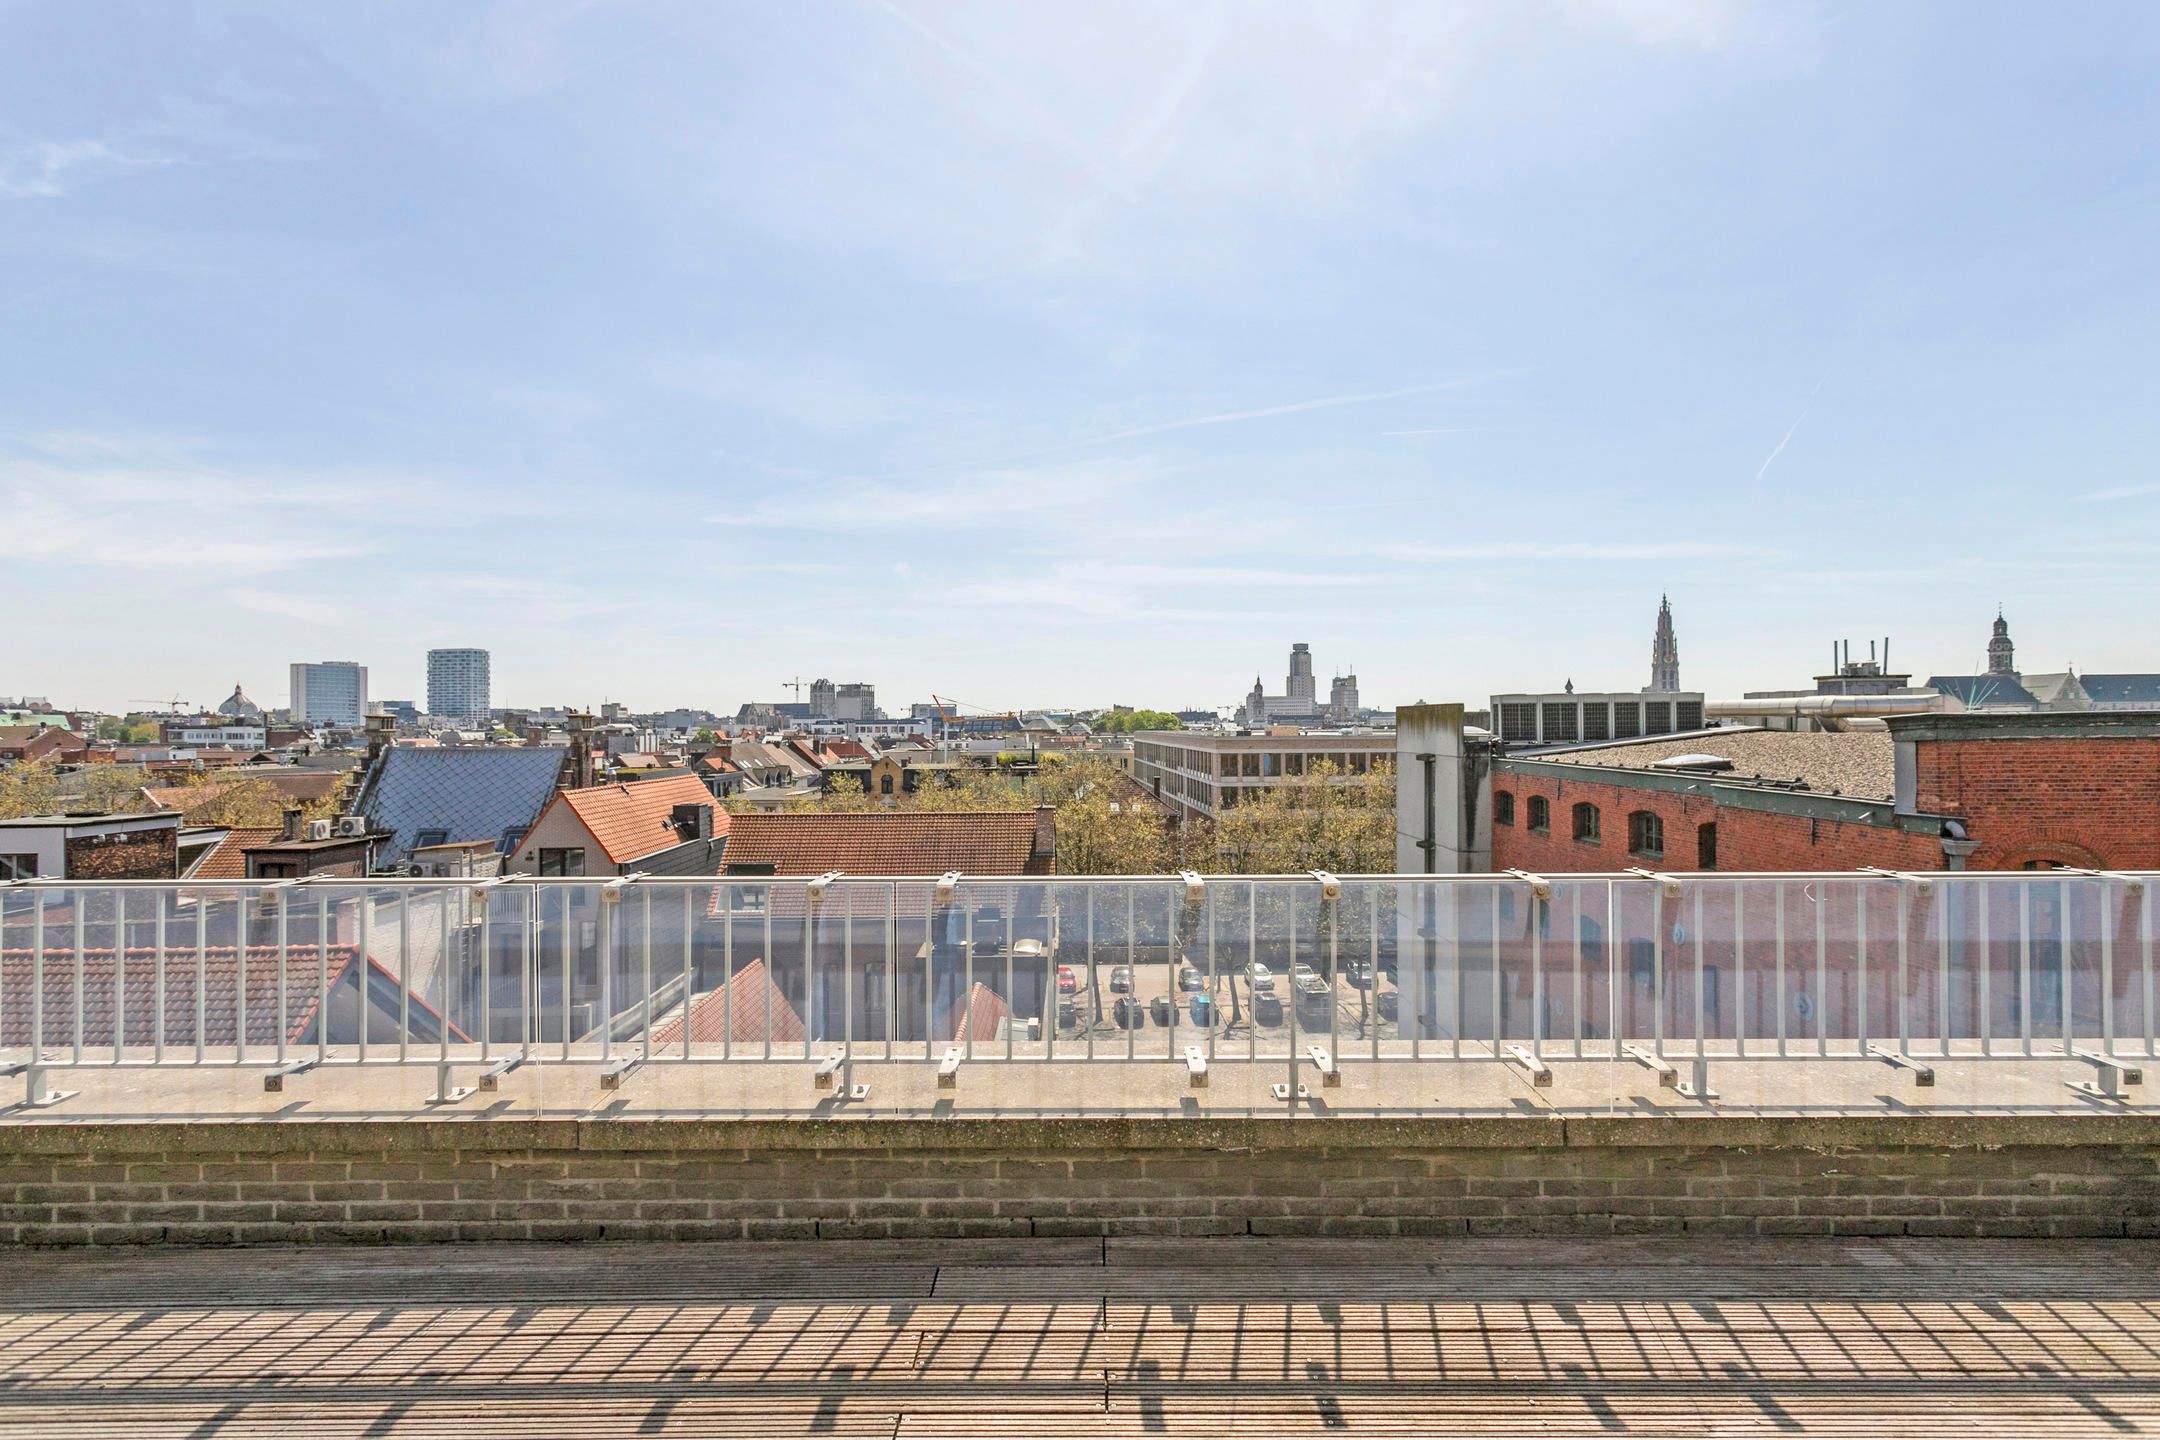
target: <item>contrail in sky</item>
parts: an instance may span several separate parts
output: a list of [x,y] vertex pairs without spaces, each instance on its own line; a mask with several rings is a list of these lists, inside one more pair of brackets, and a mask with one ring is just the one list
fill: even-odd
[[1822,387],[1823,381],[1819,379],[1816,386],[1811,390],[1808,401],[1787,432],[1760,467],[1755,478],[1758,482],[1763,479],[1770,467],[1787,446],[1808,414],[1813,400]]
[[1326,397],[1261,408],[1223,413],[1152,424],[1097,436],[1077,443],[1081,445],[1105,444],[1143,436],[1374,402],[1463,387],[1526,373],[1521,368],[1376,392]]

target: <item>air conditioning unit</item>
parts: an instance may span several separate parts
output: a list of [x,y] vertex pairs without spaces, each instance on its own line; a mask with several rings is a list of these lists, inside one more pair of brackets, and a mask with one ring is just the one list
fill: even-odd
[[367,833],[367,823],[365,817],[357,815],[339,816],[334,823],[334,834],[341,838],[355,838],[363,836]]
[[332,838],[332,822],[327,819],[319,819],[308,822],[306,833],[307,841],[323,841]]

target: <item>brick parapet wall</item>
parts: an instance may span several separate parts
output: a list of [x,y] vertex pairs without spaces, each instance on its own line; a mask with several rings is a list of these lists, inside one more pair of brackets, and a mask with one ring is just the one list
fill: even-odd
[[2160,1235],[2160,1117],[2033,1117],[1563,1119],[745,1122],[539,1121],[36,1125],[0,1128],[0,1242],[33,1245],[95,1244],[937,1237],[1028,1234],[1319,1234],[1350,1235],[1680,1233],[1735,1235]]
[[[1493,869],[1519,868],[1538,873],[1619,872],[1635,865],[1689,872],[1698,869],[1698,827],[1709,822],[1717,825],[1716,869],[1737,872],[1850,870],[1868,864],[1894,869],[1941,870],[1945,862],[1938,838],[1888,824],[1892,805],[1886,800],[1877,807],[1884,824],[1869,824],[1721,805],[1713,796],[1610,783],[1552,773],[1558,766],[1520,767],[1496,766],[1492,789],[1513,795],[1513,823],[1491,826]],[[1661,857],[1631,854],[1629,816],[1640,809],[1660,816],[1666,845]],[[1599,807],[1601,836],[1594,842],[1573,839],[1573,807],[1584,801]],[[1529,799],[1542,795],[1550,805],[1550,826],[1544,833],[1529,829]]]
[[2034,860],[2089,868],[2160,869],[2160,739],[2132,737],[1936,739],[1914,744],[1917,808],[1965,818],[1980,846],[1968,863],[1975,869],[2017,869]]

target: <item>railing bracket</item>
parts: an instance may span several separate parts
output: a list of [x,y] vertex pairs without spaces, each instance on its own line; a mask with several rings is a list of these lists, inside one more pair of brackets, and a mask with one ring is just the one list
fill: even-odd
[[1208,1084],[1208,1064],[1204,1049],[1198,1045],[1186,1047],[1185,1056],[1190,1088],[1206,1088]]
[[1552,1074],[1549,1066],[1525,1046],[1514,1044],[1504,1046],[1504,1058],[1509,1062],[1520,1067],[1526,1074],[1534,1087],[1542,1088],[1551,1086]]
[[[1286,1102],[1292,1099],[1292,1088],[1288,1083],[1278,1082],[1271,1086],[1271,1093],[1276,1100]],[[1295,1088],[1296,1099],[1310,1099],[1310,1090],[1301,1082]]]
[[264,1073],[263,1080],[263,1088],[266,1093],[281,1093],[284,1088],[284,1082],[286,1078],[306,1073],[314,1068],[318,1062],[312,1059],[280,1065]]
[[1516,868],[1509,868],[1504,873],[1528,885],[1534,898],[1540,901],[1551,901],[1551,881],[1546,877]]
[[1319,1046],[1308,1047],[1307,1056],[1320,1075],[1323,1088],[1340,1087],[1341,1075],[1334,1058],[1325,1047]]
[[1658,1085],[1662,1088],[1677,1089],[1679,1084],[1678,1072],[1672,1065],[1645,1047],[1634,1045],[1623,1046],[1625,1056],[1656,1073]]
[[519,1068],[527,1058],[523,1055],[508,1057],[496,1062],[483,1071],[478,1080],[478,1088],[486,1093],[498,1090],[501,1077]]
[[939,1064],[937,1074],[937,1087],[941,1089],[956,1089],[958,1072],[963,1061],[965,1052],[961,1046],[954,1046],[945,1050]]
[[79,1091],[60,1091],[45,1088],[46,1065],[39,1061],[34,1060],[10,1065],[0,1070],[0,1078],[22,1074],[26,1077],[25,1096],[22,1105],[29,1108],[42,1108],[57,1104],[77,1095]]
[[623,1079],[639,1067],[641,1062],[638,1058],[626,1057],[610,1061],[602,1067],[600,1074],[600,1082],[603,1089],[619,1089]]
[[812,1081],[814,1089],[829,1089],[834,1087],[836,1076],[846,1062],[848,1053],[844,1046],[818,1058],[812,1072]]
[[1880,1044],[1870,1044],[1867,1048],[1868,1054],[1895,1068],[1907,1070],[1912,1073],[1915,1085],[1919,1087],[1932,1087],[1937,1083],[1934,1068]]
[[2077,1082],[2071,1087],[2084,1093],[2107,1099],[2125,1099],[2124,1087],[2143,1084],[2142,1065],[2121,1061],[2098,1051],[2072,1050],[2072,1058],[2094,1066],[2100,1075],[2098,1081]]
[[476,1093],[473,1087],[453,1087],[452,1082],[452,1067],[450,1062],[441,1061],[436,1064],[436,1091],[426,1099],[425,1103],[432,1106],[454,1104]]
[[1626,873],[1638,878],[1651,880],[1661,884],[1665,898],[1678,898],[1682,892],[1681,880],[1671,875],[1641,867],[1630,867]]

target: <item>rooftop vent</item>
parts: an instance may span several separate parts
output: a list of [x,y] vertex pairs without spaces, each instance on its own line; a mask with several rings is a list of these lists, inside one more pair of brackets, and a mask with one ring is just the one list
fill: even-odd
[[1734,762],[1724,757],[1700,753],[1689,753],[1662,758],[1654,762],[1651,768],[1660,770],[1694,772],[1719,772],[1733,770]]

